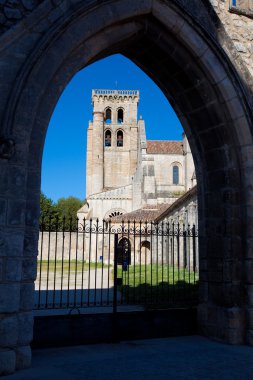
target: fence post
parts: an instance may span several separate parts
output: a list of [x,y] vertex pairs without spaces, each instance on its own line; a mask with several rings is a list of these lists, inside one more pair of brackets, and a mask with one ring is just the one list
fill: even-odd
[[193,269],[195,275],[196,267],[196,229],[194,224],[192,228],[193,244]]
[[112,327],[112,338],[115,343],[118,341],[118,334],[117,315],[117,260],[118,240],[118,234],[114,234],[114,280],[113,299],[113,304]]
[[113,313],[116,314],[117,310],[117,258],[118,240],[118,234],[115,234],[114,237],[114,283],[113,300]]

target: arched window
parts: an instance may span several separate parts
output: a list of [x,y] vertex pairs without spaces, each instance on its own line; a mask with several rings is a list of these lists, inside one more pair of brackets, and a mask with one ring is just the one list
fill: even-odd
[[146,265],[146,264],[150,264],[151,262],[150,243],[149,241],[144,241],[141,243],[140,252],[140,258],[139,262]]
[[107,108],[105,111],[105,123],[110,124],[111,122],[112,112],[110,108]]
[[121,130],[117,132],[117,147],[123,147],[123,133]]
[[120,211],[114,211],[109,214],[109,218],[117,217],[118,216],[119,216],[124,214]]
[[105,147],[110,147],[111,145],[111,132],[110,130],[106,130],[105,133],[105,141],[104,143]]
[[117,123],[123,123],[124,116],[124,112],[123,109],[119,109],[117,113]]
[[178,185],[179,183],[179,167],[175,165],[174,164],[172,171],[173,169],[173,183],[174,185]]

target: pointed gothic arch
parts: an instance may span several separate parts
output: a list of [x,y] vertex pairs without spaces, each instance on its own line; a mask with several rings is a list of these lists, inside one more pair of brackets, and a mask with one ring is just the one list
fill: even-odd
[[[17,287],[10,283],[8,297],[12,299],[11,307],[6,301],[2,307],[4,313],[12,312],[21,313],[27,307],[26,312],[31,316],[32,305],[26,306],[26,299],[33,299],[33,284],[36,274],[41,160],[47,127],[53,110],[61,93],[76,72],[98,59],[117,52],[129,58],[145,71],[158,85],[174,107],[183,125],[189,141],[197,169],[200,228],[200,287],[199,328],[207,335],[235,343],[245,342],[253,322],[253,317],[245,318],[245,314],[250,308],[250,287],[253,279],[243,276],[247,258],[251,261],[252,244],[252,200],[251,183],[252,163],[248,158],[253,145],[251,128],[253,121],[249,91],[251,85],[236,52],[207,2],[199,2],[195,9],[196,2],[174,1],[159,1],[129,2],[127,8],[121,0],[99,2],[67,3],[63,18],[54,14],[54,26],[48,28],[50,9],[39,12],[41,32],[36,31],[36,19],[21,33],[19,28],[13,28],[9,36],[10,51],[3,48],[1,55],[11,66],[1,102],[1,134],[5,139],[12,138],[15,142],[16,155],[11,154],[1,162],[1,206],[3,210],[1,221],[1,237],[7,252],[17,254],[22,279],[16,278]],[[31,339],[27,334],[22,341],[23,347],[28,347]],[[16,330],[16,341],[11,347],[13,354],[17,347],[18,335]],[[32,331],[32,316],[26,330]],[[13,61],[19,69],[13,74]],[[235,326],[231,327],[234,320],[241,321]],[[7,193],[6,183],[11,184]]]

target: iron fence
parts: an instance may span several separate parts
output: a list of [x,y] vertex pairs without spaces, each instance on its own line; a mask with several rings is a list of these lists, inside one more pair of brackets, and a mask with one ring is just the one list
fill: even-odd
[[65,309],[99,307],[111,307],[115,312],[119,305],[137,305],[143,309],[152,308],[164,308],[194,306],[197,302],[198,284],[198,234],[195,226],[175,224],[165,222],[159,223],[138,221],[115,223],[111,221],[85,220],[42,218],[40,229],[37,275],[35,286],[35,309]]

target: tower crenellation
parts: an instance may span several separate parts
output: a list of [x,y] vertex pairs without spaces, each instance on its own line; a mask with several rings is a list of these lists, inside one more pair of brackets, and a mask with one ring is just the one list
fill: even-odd
[[[117,124],[122,121],[123,124],[131,124],[137,122],[137,111],[139,100],[139,90],[106,90],[92,90],[92,96],[93,112],[105,112],[105,123],[107,125],[106,120],[110,120],[106,116],[106,110],[111,110],[110,124]],[[119,110],[123,110],[124,119],[119,114]]]

